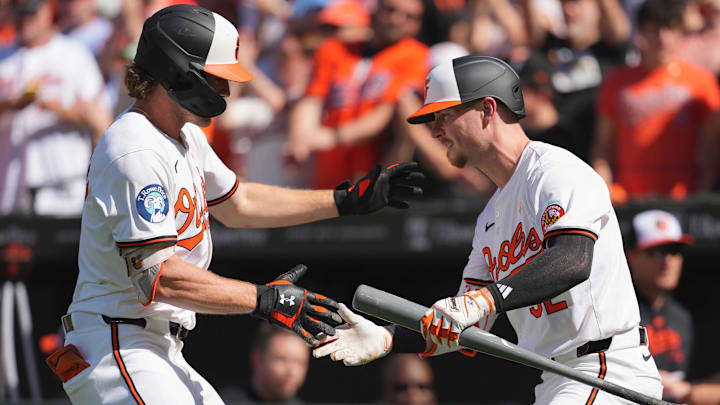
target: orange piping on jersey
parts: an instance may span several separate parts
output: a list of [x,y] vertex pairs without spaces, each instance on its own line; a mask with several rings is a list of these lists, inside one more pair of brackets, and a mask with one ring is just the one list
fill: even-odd
[[165,262],[163,262],[162,264],[161,262],[161,267],[153,282],[152,288],[151,290],[151,294],[147,302],[142,304],[144,305],[142,306],[147,306],[151,304],[154,300],[154,298],[156,294],[156,290],[157,284],[160,278],[160,276],[164,269],[164,266]]
[[116,242],[117,247],[133,247],[144,246],[161,243],[172,242],[173,244],[177,243],[177,236],[162,236],[153,238],[139,241],[127,242]]
[[239,185],[239,179],[236,178],[236,181],[234,185],[229,192],[222,196],[218,198],[208,201],[207,200],[207,205],[209,206],[213,206],[218,204],[226,200],[232,196],[236,191]]
[[128,373],[123,360],[119,351],[118,324],[112,322],[111,327],[112,340],[113,354],[114,358],[124,380],[129,389],[132,396],[135,400],[138,405],[145,405],[145,403],[137,391],[134,383]]
[[[600,351],[599,355],[601,368],[599,373],[598,378],[602,380],[605,378],[607,367],[605,357],[605,353]],[[585,405],[591,405],[596,398],[599,390],[595,387],[592,391]]]
[[486,286],[492,284],[492,282],[490,281],[486,281],[469,278],[464,278],[464,280],[467,284],[479,286]]
[[586,230],[580,229],[559,229],[550,232],[546,234],[543,240],[543,246],[544,246],[549,237],[558,235],[563,234],[575,234],[585,236],[590,238],[594,241],[597,241],[598,237],[595,233]]

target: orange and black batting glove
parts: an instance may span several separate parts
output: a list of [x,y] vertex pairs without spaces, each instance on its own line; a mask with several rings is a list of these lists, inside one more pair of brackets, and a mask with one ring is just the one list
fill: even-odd
[[314,346],[320,343],[316,337],[320,332],[331,336],[335,335],[335,327],[344,322],[338,313],[338,305],[336,301],[319,294],[311,292],[294,284],[301,277],[306,273],[307,269],[306,265],[297,265],[291,270],[285,273],[266,285],[257,285],[257,305],[252,315],[261,319],[265,319],[274,324],[289,328],[295,332],[308,343]]
[[417,162],[404,162],[383,168],[378,164],[355,184],[347,180],[337,186],[334,192],[334,199],[340,216],[366,214],[374,212],[388,206],[400,209],[407,209],[410,205],[403,199],[415,195],[421,195],[423,191],[418,185],[425,177],[419,170]]

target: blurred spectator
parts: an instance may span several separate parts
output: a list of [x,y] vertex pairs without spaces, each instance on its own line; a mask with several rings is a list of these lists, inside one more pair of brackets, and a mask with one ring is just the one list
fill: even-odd
[[566,29],[565,37],[559,37],[547,30],[536,4],[530,0],[520,0],[525,12],[530,45],[539,49],[553,68],[550,78],[555,94],[555,103],[560,115],[567,118],[566,122],[572,125],[572,133],[576,134],[577,154],[581,159],[588,161],[588,154],[592,140],[595,117],[594,106],[598,87],[601,83],[606,72],[620,64],[624,63],[630,31],[630,24],[618,0],[561,0]]
[[274,55],[274,70],[278,83],[267,77],[261,69],[256,65],[257,49],[251,34],[240,34],[239,60],[253,74],[254,79],[243,86],[241,94],[237,94],[237,88],[232,88],[233,96],[228,102],[227,112],[217,119],[219,127],[231,133],[229,165],[242,177],[249,181],[285,186],[302,187],[310,187],[307,171],[311,168],[303,166],[302,170],[290,173],[283,169],[282,157],[288,126],[289,111],[304,93],[311,73],[312,65],[311,50],[304,49],[299,37],[293,33],[289,33],[283,37]]
[[[474,167],[458,168],[452,165],[446,157],[446,147],[437,139],[433,137],[428,126],[424,125],[412,125],[407,122],[406,118],[422,107],[423,102],[422,95],[412,91],[407,91],[399,98],[392,123],[395,138],[388,155],[390,161],[404,161],[417,159],[426,173],[426,178],[423,184],[423,190],[424,196],[431,197],[443,194],[456,194],[466,192],[488,196],[497,189],[485,175]],[[446,60],[454,59],[468,54],[467,50],[460,45],[452,42],[441,42],[430,47],[430,68],[434,67]],[[462,188],[458,189],[459,184]]]
[[469,37],[470,19],[468,13],[468,6],[466,0],[423,0],[424,8],[424,12],[420,31],[418,34],[418,39],[429,46],[448,41],[462,44],[467,49]]
[[361,6],[352,0],[344,0],[324,10],[319,17],[331,25],[339,23],[333,16],[333,7],[351,7],[357,11],[337,13],[345,18],[343,25],[338,27],[335,36],[324,43],[316,53],[314,73],[305,97],[291,111],[288,155],[290,162],[304,162],[316,151],[313,187],[318,188],[334,187],[346,179],[354,179],[384,159],[391,138],[388,129],[397,100],[407,89],[421,89],[428,69],[428,48],[413,38],[418,32],[423,11],[422,0],[381,0],[377,11],[372,17],[372,30],[368,30],[366,14]]
[[621,200],[625,193],[631,198],[654,195],[684,198],[689,192],[708,190],[715,175],[713,165],[706,161],[700,168],[697,162],[697,147],[701,139],[703,148],[715,149],[704,141],[711,138],[702,132],[712,112],[720,106],[720,93],[716,79],[706,69],[673,57],[682,37],[682,13],[685,7],[684,0],[647,0],[638,11],[638,32],[635,42],[641,54],[641,66],[619,68],[609,75],[602,88],[597,105],[598,116],[592,162],[593,166],[612,188],[610,193],[615,201]]
[[85,178],[92,146],[97,141],[111,121],[108,101],[101,74],[92,55],[86,48],[58,33],[54,20],[54,2],[43,0],[12,0],[13,15],[17,33],[17,43],[11,55],[0,61],[0,214],[15,212],[32,212],[42,215],[80,215],[85,193]]
[[662,374],[665,389],[664,393],[670,393],[672,398],[676,398],[682,403],[688,405],[716,405],[720,404],[720,373],[717,373],[709,378],[704,380],[690,383],[682,380],[674,378],[666,373]]
[[[720,54],[716,50],[718,43],[720,43],[720,0],[691,0],[689,9],[694,10],[692,14],[696,18],[686,18],[686,30],[690,31],[683,39],[676,49],[679,57],[699,65],[709,70],[717,77],[720,75]],[[688,19],[693,20],[688,23]]]
[[[678,220],[672,214],[659,210],[648,210],[635,215],[632,222],[633,230],[632,247],[626,252],[638,297],[642,325],[647,328],[650,351],[664,379],[668,377],[685,381],[692,352],[694,338],[693,321],[691,315],[672,295],[677,286],[682,273],[684,247],[693,241],[691,237],[683,234]],[[681,398],[668,398],[672,400],[681,400]]]
[[519,72],[525,104],[526,116],[521,122],[524,129],[530,139],[546,142],[567,149],[580,157],[584,152],[585,140],[583,134],[573,132],[574,127],[567,116],[560,114],[554,104],[555,94],[551,81],[552,67],[544,57],[534,52],[523,64]]
[[382,401],[387,404],[408,405],[433,405],[438,403],[434,386],[434,378],[432,370],[428,362],[419,358],[416,354],[394,354],[386,359],[382,372]]
[[507,59],[514,47],[526,45],[528,41],[524,20],[518,9],[508,0],[471,0],[467,11],[470,17],[468,48],[471,53],[483,54]]
[[251,376],[249,384],[238,389],[232,388],[223,391],[222,398],[226,401],[235,401],[239,403],[256,403],[267,402],[291,404],[303,403],[296,395],[305,380],[308,368],[309,354],[309,348],[303,340],[291,331],[274,326],[266,322],[260,323],[250,350],[250,358]]
[[7,50],[11,47],[14,41],[15,32],[12,18],[12,14],[10,0],[0,0],[0,60],[7,54]]
[[132,61],[135,55],[138,41],[146,15],[142,0],[123,0],[116,16],[112,19],[113,29],[112,34],[106,42],[98,59],[103,76],[106,82],[111,101],[113,116],[116,116],[127,108],[134,101],[129,96],[124,84],[125,66]]
[[98,58],[106,42],[112,33],[113,29],[112,23],[105,18],[98,15],[95,4],[97,0],[59,0],[60,22],[60,27],[63,33],[72,39],[82,43]]

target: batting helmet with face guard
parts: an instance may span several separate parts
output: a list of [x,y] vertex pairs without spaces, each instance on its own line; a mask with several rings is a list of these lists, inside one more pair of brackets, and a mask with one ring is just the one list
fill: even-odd
[[239,36],[235,27],[223,17],[202,7],[180,4],[161,9],[145,21],[134,61],[137,66],[144,70],[164,87],[172,99],[184,108],[201,117],[209,118],[220,114],[226,109],[226,101],[208,84],[206,73],[231,81],[242,82],[252,80],[252,75],[237,62],[239,42]]

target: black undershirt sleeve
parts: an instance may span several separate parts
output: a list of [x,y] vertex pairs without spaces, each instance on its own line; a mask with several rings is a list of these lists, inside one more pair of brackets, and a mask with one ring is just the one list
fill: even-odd
[[[550,237],[545,241],[546,245],[542,253],[538,255],[515,274],[497,282],[487,286],[495,301],[496,310],[497,314],[515,309],[534,305],[553,298],[589,278],[591,267],[595,240],[586,235],[574,233],[562,233]],[[501,290],[507,292],[506,286],[513,289],[504,298]]]

